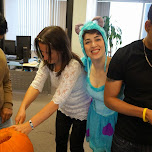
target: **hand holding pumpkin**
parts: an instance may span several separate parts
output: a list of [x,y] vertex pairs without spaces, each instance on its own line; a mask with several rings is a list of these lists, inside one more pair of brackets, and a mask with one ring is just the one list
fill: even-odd
[[18,131],[27,135],[32,131],[32,129],[29,123],[30,122],[27,122],[23,124],[15,125],[14,125],[9,128],[12,128],[16,131]]

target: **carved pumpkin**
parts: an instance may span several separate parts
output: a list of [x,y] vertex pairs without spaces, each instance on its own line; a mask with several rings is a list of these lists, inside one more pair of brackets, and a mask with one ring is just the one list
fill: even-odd
[[16,131],[11,128],[5,128],[0,130],[0,152],[34,152],[32,143],[31,142],[27,135],[23,134],[24,133],[18,132]]

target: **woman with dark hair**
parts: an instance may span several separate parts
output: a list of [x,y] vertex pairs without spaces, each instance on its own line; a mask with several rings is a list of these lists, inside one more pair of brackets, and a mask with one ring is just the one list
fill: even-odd
[[[61,69],[57,72],[57,76],[59,76],[62,72],[64,69],[66,65],[68,65],[70,60],[73,59],[77,60],[81,65],[83,65],[81,61],[77,55],[71,51],[70,41],[69,41],[68,37],[64,31],[59,27],[58,26],[54,26],[52,27],[47,27],[45,28],[40,32],[35,40],[35,44],[36,50],[38,57],[42,59],[43,61],[43,55],[39,53],[43,53],[40,51],[39,50],[39,42],[43,43],[41,44],[45,44],[49,47],[48,48],[50,51],[48,51],[49,55],[49,60],[51,60],[51,54],[51,50],[56,50],[59,57],[60,55],[61,59],[60,61],[62,62],[61,67]],[[44,62],[52,72],[54,67],[55,64],[47,62],[49,61],[44,59]]]
[[[86,121],[88,110],[90,104],[91,98],[86,92],[86,88],[85,73],[83,69],[82,63],[78,56],[71,51],[70,43],[68,37],[63,29],[57,26],[51,26],[43,29],[38,35],[35,40],[35,45],[37,54],[42,60],[39,66],[39,69],[37,73],[35,78],[27,91],[24,98],[16,117],[16,123],[21,125],[14,125],[15,130],[20,131],[23,133],[28,134],[33,129],[44,121],[49,117],[57,110],[56,127],[56,152],[67,152],[67,145],[70,127],[73,125],[70,140],[70,148],[71,152],[83,152],[83,145],[86,129]],[[43,88],[43,86],[48,76],[50,76],[51,81],[51,85],[56,88],[55,94],[49,103],[38,113],[34,116],[26,123],[22,124],[25,120],[25,111],[29,106],[36,98]]]
[[[82,50],[84,56],[82,59],[85,69],[87,73],[87,90],[91,97],[92,97],[92,101],[90,105],[87,120],[87,125],[86,138],[93,152],[111,152],[111,149],[112,139],[114,131],[115,125],[117,121],[117,112],[113,111],[105,106],[104,101],[104,89],[106,80],[106,76],[111,58],[107,56],[108,48],[108,44],[106,36],[106,34],[103,28],[104,22],[102,18],[100,17],[95,17],[92,21],[85,23],[81,29],[80,31],[79,26],[82,26],[82,24],[76,25],[76,33],[79,34],[79,38]],[[94,20],[98,20],[98,23],[95,23]]]

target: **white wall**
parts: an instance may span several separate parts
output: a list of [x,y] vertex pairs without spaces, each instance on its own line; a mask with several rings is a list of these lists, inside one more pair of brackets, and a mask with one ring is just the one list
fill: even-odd
[[81,46],[80,45],[78,36],[75,32],[75,25],[81,23],[85,23],[86,19],[86,14],[87,0],[74,0],[73,12],[73,16],[72,31],[72,47],[73,53],[74,51],[77,55],[82,56],[83,56],[83,54],[81,50]]
[[72,49],[75,53],[81,57],[83,56],[83,53],[82,53],[80,44],[78,36],[75,32],[75,25],[80,24],[80,23],[84,24],[86,21],[91,20],[95,17],[96,13],[97,0],[74,0],[73,12],[73,16],[72,31]]
[[87,4],[86,17],[86,21],[90,21],[91,20],[96,16],[97,12],[97,0],[87,0]]

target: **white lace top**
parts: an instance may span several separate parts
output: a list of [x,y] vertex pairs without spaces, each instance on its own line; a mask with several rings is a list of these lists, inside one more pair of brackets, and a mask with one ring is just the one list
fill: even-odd
[[67,66],[66,66],[64,70],[59,77],[56,77],[56,72],[51,71],[48,67],[43,65],[43,62],[40,63],[39,69],[31,85],[33,87],[41,92],[43,88],[45,82],[49,74],[51,81],[51,85],[56,88],[55,94],[53,96],[52,100],[55,104],[59,104],[59,110],[66,115],[76,119],[82,120],[86,120],[91,98],[87,93],[86,88],[86,75],[84,71],[79,62],[74,59],[73,58]]

